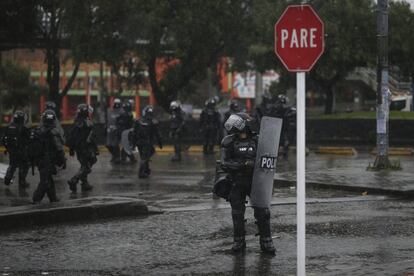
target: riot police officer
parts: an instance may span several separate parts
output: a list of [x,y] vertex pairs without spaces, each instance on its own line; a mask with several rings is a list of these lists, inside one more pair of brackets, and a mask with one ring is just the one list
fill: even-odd
[[283,120],[281,136],[280,137],[280,143],[283,147],[283,156],[286,158],[289,150],[290,141],[292,134],[292,130],[296,129],[295,128],[296,114],[296,109],[287,105],[288,101],[289,101],[288,97],[282,94],[279,94],[275,102],[275,112],[274,117],[279,118]]
[[[238,113],[230,116],[225,123],[225,129],[231,134],[223,138],[221,145],[221,165],[223,170],[228,173],[232,182],[232,187],[228,199],[230,202],[232,210],[232,216],[234,231],[234,243],[232,249],[235,252],[240,252],[244,250],[246,246],[245,237],[245,220],[244,220],[246,196],[250,195],[257,148],[258,136],[252,132],[249,125],[251,120],[250,116],[245,113]],[[268,208],[262,208],[254,207],[254,214],[259,231],[261,250],[265,253],[275,255],[275,249],[272,241],[270,227],[270,212]]]
[[174,151],[175,151],[174,155],[171,160],[172,161],[181,161],[181,142],[184,130],[185,124],[185,115],[183,111],[182,112],[181,103],[178,101],[172,101],[170,104],[170,109],[171,113],[169,127],[169,135],[172,140],[172,142],[174,146]]
[[37,188],[34,192],[33,197],[33,203],[39,203],[43,198],[46,193],[51,203],[52,202],[59,201],[57,197],[53,177],[57,172],[57,167],[66,168],[66,161],[63,148],[63,144],[61,142],[60,134],[55,125],[56,117],[55,111],[47,110],[42,114],[41,121],[41,125],[30,133],[29,141],[29,158],[35,162],[35,164],[38,168],[40,175],[40,181]]
[[27,148],[29,136],[29,130],[25,126],[25,112],[18,110],[14,114],[11,123],[6,127],[4,137],[3,135],[2,142],[6,149],[6,151],[9,155],[9,166],[6,173],[4,180],[4,184],[8,186],[11,184],[14,174],[17,168],[19,169],[18,180],[19,188],[26,188],[30,185],[26,182],[26,178],[28,171],[29,167],[29,163],[27,153]]
[[75,193],[77,190],[77,183],[81,180],[81,187],[82,191],[90,191],[93,187],[88,182],[87,176],[91,171],[92,166],[97,162],[97,158],[98,150],[95,137],[93,130],[93,123],[90,117],[90,107],[86,104],[78,104],[77,113],[75,120],[68,137],[68,144],[70,156],[74,156],[75,154],[81,166],[80,169],[68,182],[70,190]]
[[217,138],[218,132],[220,128],[220,115],[216,108],[216,102],[214,98],[210,98],[212,99],[207,100],[205,104],[205,108],[203,110],[200,115],[200,119],[199,126],[202,133],[203,139],[204,140],[203,147],[203,154],[210,154],[214,153],[214,146],[217,142]]
[[110,162],[116,163],[120,163],[120,151],[119,147],[120,139],[120,134],[118,130],[117,123],[118,118],[121,111],[121,100],[119,99],[115,99],[113,105],[112,110],[108,111],[107,124],[106,128],[107,134],[106,145],[112,157]]
[[117,119],[117,128],[120,134],[120,138],[122,147],[121,152],[121,163],[125,163],[127,158],[129,158],[131,163],[135,163],[136,160],[133,154],[129,149],[130,145],[128,139],[129,134],[132,130],[134,123],[134,118],[132,110],[132,105],[130,101],[125,101],[122,105],[121,110]]
[[275,116],[275,110],[274,99],[272,95],[268,92],[265,92],[262,97],[262,101],[260,105],[255,109],[255,120],[258,127],[260,127],[261,118],[264,116],[268,116],[273,117]]
[[148,105],[143,109],[141,118],[135,121],[133,130],[131,134],[130,140],[134,147],[137,146],[140,154],[140,159],[141,159],[139,171],[139,178],[146,178],[152,173],[149,166],[150,158],[154,155],[155,151],[154,144],[158,143],[159,148],[162,149],[162,143],[158,128],[158,121],[154,117],[154,110],[152,106]]
[[[54,113],[55,115],[55,120],[54,125],[55,123],[55,128],[58,132],[61,140],[61,143],[64,144],[65,142],[65,133],[57,115],[57,113],[58,111],[55,103],[51,101],[47,101],[45,104],[45,110],[43,111],[50,111]],[[40,122],[40,125],[42,125],[42,119]]]
[[228,134],[224,127],[224,124],[231,115],[237,113],[241,111],[240,108],[239,102],[235,99],[232,99],[229,103],[229,110],[227,110],[224,114],[224,118],[222,126],[223,128],[223,135],[222,137],[226,136]]

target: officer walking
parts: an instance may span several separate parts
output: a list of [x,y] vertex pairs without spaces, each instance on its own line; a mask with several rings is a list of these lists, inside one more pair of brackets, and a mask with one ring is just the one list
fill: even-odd
[[88,182],[87,176],[91,171],[92,166],[97,162],[97,155],[99,154],[93,130],[93,123],[90,117],[90,107],[86,104],[78,104],[77,114],[74,123],[70,131],[68,139],[68,144],[70,152],[70,156],[74,156],[75,154],[81,166],[80,169],[68,182],[69,187],[72,192],[76,193],[77,189],[77,183],[81,180],[81,187],[82,191],[90,191],[93,187]]
[[[238,113],[230,116],[225,123],[225,127],[229,134],[222,140],[221,147],[221,163],[222,167],[229,175],[232,182],[232,187],[228,199],[230,202],[232,210],[232,216],[234,231],[234,243],[232,249],[233,252],[241,252],[246,248],[245,235],[245,222],[244,218],[245,210],[246,196],[250,195],[258,141],[258,136],[252,132],[249,125],[251,120],[250,116],[245,113]],[[270,226],[270,212],[268,208],[262,208],[254,207],[254,214],[259,231],[260,239],[260,244],[262,252],[273,255],[275,254],[275,249],[272,242]]]
[[214,154],[214,146],[217,142],[217,135],[221,125],[219,112],[216,109],[216,102],[214,98],[208,99],[205,104],[205,107],[201,113],[200,116],[199,126],[202,133],[204,142],[203,145],[203,154]]
[[133,146],[137,146],[140,154],[140,159],[141,159],[139,171],[139,178],[146,178],[152,173],[149,166],[150,158],[154,155],[155,151],[154,145],[156,142],[161,150],[162,148],[162,143],[158,128],[158,121],[154,117],[154,110],[152,106],[148,105],[143,109],[141,118],[135,121],[134,126],[130,139]]
[[[55,115],[55,122],[54,122],[56,130],[57,130],[60,136],[61,142],[63,145],[65,142],[65,134],[62,126],[57,115],[57,108],[55,103],[51,101],[47,101],[45,104],[45,110],[52,111]],[[42,124],[42,121],[40,121],[40,124]]]
[[29,167],[29,163],[27,153],[27,148],[29,136],[29,130],[25,126],[25,112],[18,110],[14,114],[11,123],[6,127],[2,142],[6,149],[6,151],[9,155],[9,166],[6,173],[4,180],[4,184],[8,186],[12,183],[13,176],[17,168],[19,169],[18,180],[19,188],[26,188],[30,185],[26,182],[26,178],[28,171]]
[[170,110],[171,112],[169,128],[169,135],[172,140],[172,142],[174,146],[174,151],[175,151],[174,155],[171,160],[171,161],[175,162],[176,161],[181,161],[181,142],[185,126],[185,115],[183,111],[182,112],[181,103],[178,101],[172,101],[170,104]]
[[117,119],[117,128],[121,136],[121,143],[122,147],[121,152],[121,162],[124,163],[126,162],[127,158],[129,158],[131,163],[135,163],[136,160],[133,154],[129,149],[128,138],[129,134],[132,130],[134,123],[134,118],[132,110],[132,105],[130,101],[125,101],[122,105],[121,110]]
[[111,162],[116,164],[120,163],[120,151],[119,147],[120,139],[120,134],[117,127],[117,122],[119,115],[121,111],[121,100],[119,99],[115,99],[113,105],[112,110],[108,111],[107,124],[107,134],[106,145],[108,149],[112,156],[111,161]]
[[57,172],[56,166],[66,168],[66,160],[64,154],[63,145],[61,142],[60,134],[55,125],[56,117],[55,113],[51,110],[47,110],[42,114],[41,121],[41,125],[30,133],[29,141],[29,158],[35,162],[35,164],[38,168],[40,175],[40,181],[37,188],[34,192],[33,197],[33,203],[39,203],[43,198],[46,193],[51,203],[59,201],[57,197],[53,177]]

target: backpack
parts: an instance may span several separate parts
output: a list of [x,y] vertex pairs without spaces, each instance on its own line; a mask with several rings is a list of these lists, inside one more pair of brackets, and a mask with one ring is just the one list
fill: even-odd
[[43,155],[44,153],[44,148],[40,135],[40,129],[38,128],[33,128],[29,130],[28,149],[28,156],[31,163],[37,162]]
[[3,138],[3,143],[7,150],[13,150],[18,148],[19,146],[19,136],[20,136],[18,127],[15,125],[9,125],[6,130],[6,132]]

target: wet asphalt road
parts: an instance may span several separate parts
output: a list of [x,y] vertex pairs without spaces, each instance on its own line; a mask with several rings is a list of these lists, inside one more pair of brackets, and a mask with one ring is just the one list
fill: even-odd
[[[206,275],[294,275],[296,262],[296,210],[294,204],[279,204],[272,206],[272,229],[278,256],[272,258],[261,255],[251,207],[247,209],[247,252],[243,255],[234,255],[230,253],[232,237],[232,227],[228,205],[223,200],[211,198],[211,182],[214,172],[215,157],[206,158],[197,154],[185,156],[183,163],[170,163],[168,155],[158,155],[153,162],[153,176],[148,180],[138,180],[137,175],[137,165],[111,166],[106,162],[108,157],[104,153],[91,176],[91,183],[96,186],[92,193],[77,193],[77,197],[107,194],[144,198],[152,205],[166,210],[163,214],[140,218],[101,221],[92,223],[66,224],[4,232],[0,232],[0,275]],[[390,198],[367,196],[362,197],[356,194],[333,191],[308,190],[308,198],[321,201],[307,205],[307,275],[407,275],[414,272],[414,202]],[[5,206],[27,204],[30,197],[20,196],[16,186],[6,190],[2,184],[0,191],[0,202]],[[58,194],[65,201],[74,196],[68,192],[65,181],[73,172],[76,165],[71,159],[68,170],[61,172],[57,178]],[[284,200],[294,202],[295,190],[290,188],[277,188],[274,195],[275,203]],[[280,161],[280,169],[292,169],[291,161]],[[29,178],[31,182],[36,183],[36,178]]]

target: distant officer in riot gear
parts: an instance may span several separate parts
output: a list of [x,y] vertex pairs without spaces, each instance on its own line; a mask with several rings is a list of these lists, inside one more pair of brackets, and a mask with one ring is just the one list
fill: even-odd
[[[60,136],[61,142],[63,145],[65,142],[65,133],[57,115],[59,113],[57,113],[58,111],[55,103],[51,101],[47,101],[45,104],[45,110],[43,111],[50,111],[54,112],[55,116],[55,127],[57,131],[58,131]],[[40,122],[40,126],[42,123],[42,119]]]
[[119,146],[120,142],[120,135],[117,124],[118,118],[120,114],[122,105],[120,99],[115,99],[113,105],[112,110],[108,111],[107,124],[106,128],[107,134],[106,145],[108,149],[112,156],[111,161],[111,162],[116,163],[120,163],[120,150]]
[[217,142],[217,138],[221,123],[220,120],[220,115],[216,108],[216,100],[213,97],[205,102],[205,107],[201,113],[200,116],[199,126],[204,140],[203,145],[203,154],[210,154],[214,153],[214,146]]
[[288,153],[289,149],[290,141],[296,125],[296,109],[287,105],[289,100],[288,97],[280,93],[275,101],[275,113],[273,117],[279,118],[283,120],[281,136],[280,137],[280,143],[283,147],[283,156],[286,157]]
[[275,112],[276,112],[275,108],[274,99],[272,95],[268,92],[265,92],[262,96],[262,101],[260,105],[255,109],[255,120],[258,127],[260,126],[261,119],[264,115],[265,116],[275,117]]
[[6,173],[4,180],[4,184],[8,186],[11,184],[14,174],[17,168],[19,169],[18,180],[19,188],[26,188],[30,185],[26,182],[26,178],[28,171],[29,167],[29,163],[27,153],[27,148],[29,136],[29,130],[25,126],[25,112],[18,110],[14,114],[11,123],[6,127],[2,142],[6,149],[6,151],[9,155],[9,166]]
[[28,151],[30,160],[33,160],[38,168],[40,175],[40,181],[37,188],[34,192],[33,197],[33,203],[40,203],[46,193],[51,203],[53,202],[59,201],[57,197],[53,177],[57,172],[57,167],[66,168],[66,161],[64,153],[63,145],[61,142],[60,134],[56,126],[56,113],[50,110],[46,110],[42,115],[41,120],[41,125],[30,133],[29,143],[29,147]]
[[77,110],[77,114],[73,125],[68,136],[68,144],[70,156],[74,156],[75,154],[81,166],[80,169],[68,182],[70,190],[75,193],[77,190],[77,183],[81,180],[81,187],[82,191],[89,191],[94,187],[89,184],[87,177],[89,173],[90,173],[93,165],[97,162],[98,148],[96,142],[95,135],[93,131],[93,123],[90,118],[91,108],[86,104],[79,104]]
[[170,104],[170,109],[171,113],[169,127],[169,135],[172,140],[174,147],[175,152],[173,157],[172,157],[171,161],[181,161],[181,148],[182,138],[184,130],[185,124],[185,115],[183,111],[182,112],[181,103],[178,101],[172,101]]
[[134,126],[130,139],[133,146],[137,146],[140,154],[140,159],[141,159],[139,171],[139,178],[146,178],[152,173],[149,166],[150,158],[154,155],[155,151],[154,145],[156,142],[161,150],[162,148],[162,143],[158,128],[158,121],[154,117],[154,110],[152,106],[148,105],[143,109],[141,118],[135,121]]
[[[132,110],[132,105],[130,101],[128,99],[128,101],[123,102],[121,110],[117,119],[117,128],[119,132],[121,137],[121,141],[125,140],[128,141],[128,136],[133,127],[134,123],[134,118]],[[125,149],[126,145],[124,145],[121,143],[122,144],[121,155],[121,162],[125,163],[127,158],[129,158],[131,163],[135,163],[136,161],[135,157],[134,157],[133,153]],[[126,139],[122,138],[125,137]]]
[[[245,239],[245,222],[244,218],[245,210],[246,196],[250,195],[252,181],[256,156],[258,136],[250,130],[250,116],[245,113],[238,113],[230,116],[225,123],[225,127],[229,134],[222,140],[221,147],[221,165],[224,171],[229,173],[232,185],[228,200],[229,200],[232,208],[232,217],[234,229],[234,243],[232,249],[236,253],[244,250],[246,246]],[[275,254],[275,249],[272,241],[270,227],[270,212],[268,208],[260,208],[254,207],[254,214],[259,231],[261,249],[264,253]]]

